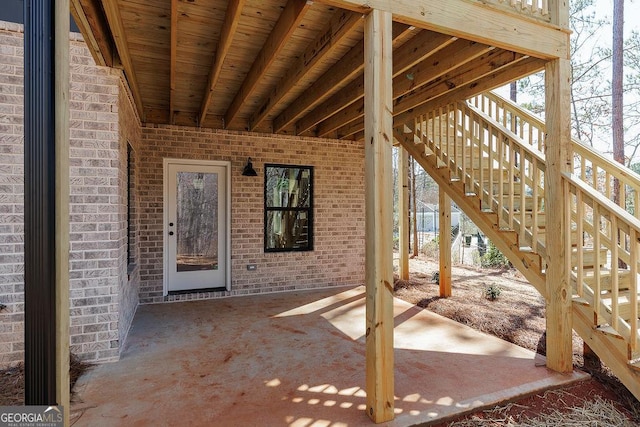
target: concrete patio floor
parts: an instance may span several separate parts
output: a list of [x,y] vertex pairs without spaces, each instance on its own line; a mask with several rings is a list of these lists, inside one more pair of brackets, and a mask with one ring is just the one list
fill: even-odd
[[[138,309],[120,362],[95,366],[78,381],[72,411],[76,426],[208,425],[215,426],[373,426],[365,413],[364,287],[357,287],[142,306]],[[437,422],[512,399],[586,378],[586,374],[559,375],[544,368],[544,359],[529,351],[395,299],[395,420],[384,425],[403,426]]]

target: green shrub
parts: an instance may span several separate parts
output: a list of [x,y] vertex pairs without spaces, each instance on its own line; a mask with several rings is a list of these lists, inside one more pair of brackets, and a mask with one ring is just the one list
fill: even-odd
[[439,284],[439,272],[434,272],[432,275],[432,282]]
[[489,242],[489,246],[487,251],[481,259],[481,266],[485,268],[507,268],[512,266],[506,256],[491,242]]
[[492,301],[497,299],[501,293],[501,288],[495,284],[491,284],[485,288],[484,294],[486,298]]

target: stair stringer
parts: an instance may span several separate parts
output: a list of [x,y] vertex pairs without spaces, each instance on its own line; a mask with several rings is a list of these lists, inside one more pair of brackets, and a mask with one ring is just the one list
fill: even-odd
[[421,142],[413,142],[414,134],[404,134],[395,129],[395,137],[400,143],[429,174],[439,186],[489,238],[496,246],[539,292],[544,296],[546,292],[546,285],[544,275],[541,270],[541,260],[538,254],[520,250],[517,234],[513,231],[500,228],[496,213],[482,211],[480,198],[476,195],[466,194],[462,181],[451,181],[450,176],[450,170],[446,167],[439,167],[437,156],[428,155],[425,150],[426,146]]
[[573,328],[584,341],[627,388],[639,401],[640,399],[640,372],[629,361],[631,356],[629,347],[622,337],[600,329],[593,327],[593,309],[586,304],[582,304],[579,300],[574,299],[572,312]]

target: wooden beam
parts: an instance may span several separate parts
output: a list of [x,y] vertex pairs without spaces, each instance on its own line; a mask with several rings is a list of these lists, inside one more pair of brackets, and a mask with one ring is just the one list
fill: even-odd
[[362,15],[339,9],[333,17],[327,28],[307,47],[305,51],[292,66],[272,91],[261,106],[252,116],[249,122],[250,131],[254,129],[262,122],[285,95],[310,71],[329,54],[339,47],[341,41],[355,30],[362,22]]
[[[223,129],[223,117],[218,115],[208,114],[204,123],[199,123],[199,112],[174,111],[171,123],[177,126],[204,127],[204,128]],[[160,108],[156,109],[148,108],[145,111],[145,123],[162,124],[166,124],[170,122],[169,111],[165,108]]]
[[439,293],[440,297],[449,297],[452,295],[451,282],[451,265],[452,261],[451,254],[451,200],[443,188],[439,188],[439,251]]
[[176,81],[177,73],[176,64],[178,45],[178,0],[171,0],[171,13],[170,20],[171,18],[170,37],[170,92],[169,115],[169,123],[173,125],[173,120],[175,109],[176,85]]
[[210,72],[208,78],[207,88],[201,104],[199,119],[199,124],[205,121],[209,106],[212,99],[214,90],[219,78],[223,64],[229,50],[239,22],[239,20],[245,0],[229,0],[223,25],[221,31],[220,39],[218,43]]
[[[312,84],[310,88],[301,95],[273,120],[273,132],[279,132],[291,124],[300,117],[338,91],[342,92],[343,86],[361,74],[364,68],[364,47],[363,43],[358,43],[333,66]],[[394,45],[401,42],[415,30],[411,27],[404,24],[393,22],[393,39]]]
[[[444,49],[438,52],[435,57],[425,59],[415,71],[420,72],[412,76],[414,85],[407,85],[407,78],[405,73],[394,78],[394,109],[394,114],[400,113],[419,100],[423,100],[429,94],[434,97],[440,91],[450,90],[468,79],[482,76],[482,67],[476,66],[479,61],[486,68],[494,69],[505,64],[497,60],[493,61],[495,54],[490,51],[490,47],[480,44],[475,44],[466,49],[462,47],[470,42],[463,42],[451,44],[450,49]],[[317,136],[326,136],[331,132],[357,120],[362,117],[363,100],[359,100],[348,107],[322,122],[318,127]],[[509,53],[505,55],[508,60],[517,54]],[[454,52],[454,48],[461,51],[458,55]],[[344,133],[344,129],[339,129],[338,134]],[[487,52],[484,56],[480,56],[483,52]],[[431,85],[424,84],[433,81]],[[362,124],[362,119],[356,123]],[[477,61],[470,62],[479,57]],[[457,68],[468,64],[463,68]]]
[[535,58],[523,58],[515,64],[484,76],[479,80],[467,83],[415,106],[411,109],[394,116],[395,127],[413,121],[415,117],[432,111],[434,107],[444,106],[454,101],[467,99],[475,95],[495,88],[541,70],[545,65],[545,61]]
[[67,426],[70,418],[70,390],[69,386],[70,352],[70,310],[69,269],[69,235],[70,231],[69,218],[69,197],[70,192],[69,175],[69,137],[70,131],[69,110],[70,80],[69,27],[70,23],[69,10],[69,0],[55,0],[55,86],[54,90],[55,102],[55,258],[55,307],[56,337],[55,341],[56,363],[56,403],[64,408],[63,418]]
[[399,227],[399,277],[403,280],[409,280],[409,199],[408,176],[408,153],[401,145],[398,148],[399,155],[398,174],[398,197]]
[[546,276],[546,317],[547,367],[558,372],[571,372],[573,367],[572,360],[572,300],[573,292],[570,278],[571,268],[566,249],[570,246],[571,222],[565,213],[569,209],[570,195],[564,193],[565,189],[562,182],[562,173],[572,171],[570,100],[570,61],[565,58],[547,62],[545,73],[545,98],[546,136],[545,140],[546,160],[545,182],[546,240],[547,261]]
[[414,37],[394,51],[393,72],[394,77],[404,72],[411,67],[424,61],[425,59],[430,58],[438,53],[443,49],[456,41],[456,38],[426,30],[423,30]]
[[364,76],[359,76],[339,91],[316,107],[310,112],[296,122],[296,133],[300,135],[310,131],[319,123],[332,117],[357,102],[360,106],[360,113],[364,114],[364,101],[362,101],[364,94]]
[[[441,0],[421,0],[418,5],[414,0],[317,0],[318,2],[350,10],[366,13],[373,8],[392,13],[394,21],[402,22],[409,25],[475,41],[545,59],[569,58],[570,47],[568,41],[569,30],[565,27],[561,27],[532,19],[524,14],[519,14],[487,5],[480,1],[474,2],[463,0],[449,0],[444,7]],[[561,2],[567,4],[562,0],[554,0]]]
[[[324,74],[308,89],[275,118],[273,122],[274,132],[279,132],[284,128],[292,123],[301,116],[324,101],[333,94],[336,89],[340,88],[337,93],[342,94],[349,90],[345,84],[361,74],[364,68],[364,44],[358,43],[339,61]],[[304,131],[297,130],[297,134]]]
[[108,28],[98,0],[70,0],[70,7],[71,13],[97,65],[103,66],[112,67],[114,54],[110,36],[109,35]]
[[[523,55],[514,52],[498,50],[492,50],[480,56],[474,56],[472,61],[468,61],[464,58],[461,59],[457,68],[448,67],[448,70],[443,68],[437,70],[437,78],[431,84],[427,84],[408,92],[403,93],[397,92],[394,103],[394,114],[399,114],[411,108],[421,101],[432,98],[462,85],[477,81],[485,76],[495,72],[517,62],[523,58]],[[457,64],[450,64],[454,66]]]
[[[299,25],[308,9],[313,2],[309,0],[289,0],[260,52],[251,67],[240,88],[225,114],[225,127],[229,127],[248,98],[254,90],[257,84],[263,77],[266,72]],[[281,127],[285,127],[289,124],[287,124]]]
[[[425,98],[421,100],[411,108],[401,113],[394,113],[394,128],[408,123],[412,123],[415,117],[428,113],[435,108],[446,105],[454,101],[467,99],[478,94],[495,88],[543,69],[545,64],[544,60],[525,57],[508,66],[494,72],[481,76],[478,80],[474,80],[457,87],[448,87],[446,91],[430,98]],[[359,117],[338,129],[333,135],[334,138],[342,139],[357,135],[364,129],[364,119]]]
[[117,2],[112,0],[102,0],[102,5],[118,54],[123,66],[125,78],[128,83],[131,90],[138,113],[142,121],[144,121],[144,109],[141,95],[137,79],[129,51],[126,37],[120,13],[119,7]]
[[393,288],[392,234],[393,223],[392,194],[392,169],[391,158],[393,133],[391,112],[392,56],[391,30],[392,26],[391,14],[375,10],[365,18],[365,96],[367,100],[365,135],[365,270],[366,296],[366,390],[367,414],[375,423],[390,421],[394,416],[394,411]]
[[[427,31],[423,31],[400,47],[394,55],[394,61],[393,70],[394,76],[403,72],[409,67],[423,60],[453,42],[454,38]],[[301,134],[307,132],[316,125],[351,105],[355,102],[362,99],[364,95],[364,79],[361,77],[354,80],[329,99],[320,105],[296,123],[296,133]],[[340,126],[336,126],[332,129],[328,129],[324,135]],[[359,108],[359,115],[363,114],[363,109]]]
[[418,88],[434,80],[453,69],[478,58],[494,49],[487,45],[466,40],[456,40],[455,42],[445,47],[441,50],[433,57],[419,63],[405,71],[402,75],[394,78],[394,99],[400,96]]
[[401,23],[397,22],[393,22],[392,35],[393,38],[392,45],[394,49],[403,44],[407,41],[407,39],[411,38],[413,33],[416,31],[415,27],[411,26]]

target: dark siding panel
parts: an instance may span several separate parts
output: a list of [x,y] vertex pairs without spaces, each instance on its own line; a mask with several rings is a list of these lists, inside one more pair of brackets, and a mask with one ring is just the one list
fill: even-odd
[[11,22],[20,23],[24,22],[23,16],[23,12],[24,4],[23,0],[2,0],[2,7],[0,7],[0,20]]
[[[5,21],[23,24],[24,22],[24,0],[0,0],[0,20]],[[71,31],[79,33],[79,29],[73,20],[73,17],[71,17]]]

